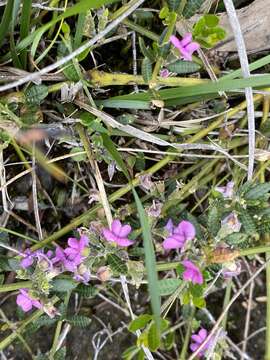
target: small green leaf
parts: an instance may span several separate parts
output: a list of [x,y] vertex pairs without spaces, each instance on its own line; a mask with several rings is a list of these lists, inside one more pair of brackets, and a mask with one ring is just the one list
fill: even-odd
[[165,296],[170,295],[175,292],[176,289],[182,284],[182,280],[180,279],[176,279],[171,278],[167,279],[159,280],[158,283],[159,288],[160,296]]
[[180,2],[180,0],[168,0],[168,4],[170,12],[171,11],[175,11],[179,8]]
[[209,211],[207,223],[208,227],[208,229],[213,236],[217,236],[216,235],[220,227],[220,218],[218,209],[216,206],[212,206]]
[[112,271],[115,275],[120,275],[127,274],[127,267],[124,261],[120,259],[117,255],[111,254],[110,254],[107,256],[107,260],[110,267]]
[[94,286],[89,284],[90,285],[79,284],[76,289],[76,292],[80,294],[82,297],[87,298],[92,298],[96,296],[98,294],[99,290],[98,288]]
[[151,61],[149,62],[154,62],[155,60],[155,56],[154,52],[150,49],[146,47],[145,43],[142,37],[139,37],[139,43],[140,49],[145,58],[147,58]]
[[147,314],[143,314],[139,316],[131,322],[128,328],[129,331],[134,332],[135,332],[140,329],[143,329],[152,319],[153,318],[152,315]]
[[71,149],[70,154],[73,154],[72,159],[77,162],[81,162],[86,160],[86,154],[80,154],[76,155],[76,153],[84,152],[83,151],[83,149],[79,147],[75,147]]
[[47,97],[48,93],[48,88],[46,85],[40,84],[42,85],[33,85],[26,90],[25,92],[26,102],[29,104],[34,105],[38,105]]
[[54,360],[65,360],[66,358],[67,349],[65,345],[64,347],[60,348],[54,355]]
[[198,308],[205,308],[206,306],[206,302],[204,298],[202,297],[192,297],[192,301],[195,307],[196,306]]
[[142,62],[142,65],[141,70],[143,78],[145,82],[149,82],[151,80],[152,76],[152,64],[149,58],[144,58]]
[[213,27],[217,26],[219,22],[219,18],[216,15],[212,14],[205,14],[204,16],[205,22],[208,27]]
[[74,280],[70,278],[57,278],[52,281],[53,289],[53,291],[60,292],[66,292],[72,290],[77,287],[78,284],[79,283]]
[[76,326],[83,328],[87,327],[91,322],[91,319],[85,316],[81,315],[74,315],[72,316],[66,318],[66,319],[71,325]]
[[155,322],[153,322],[150,327],[148,331],[148,346],[151,351],[156,351],[160,345],[160,334],[159,330],[156,325]]
[[183,15],[185,18],[189,18],[195,14],[200,8],[202,5],[204,1],[205,0],[187,0],[187,2],[185,6],[183,11]]
[[191,61],[189,61],[177,60],[177,61],[168,65],[167,67],[169,71],[179,74],[187,74],[195,72],[199,70],[201,66]]
[[269,195],[270,189],[270,183],[269,183],[265,182],[267,183],[258,184],[252,187],[252,189],[248,191],[245,195],[245,199],[250,200],[254,200],[259,199],[265,196],[265,195]]
[[239,215],[239,219],[246,233],[250,235],[254,235],[258,232],[257,231],[256,225],[252,217],[248,212],[247,210],[243,209],[243,210]]

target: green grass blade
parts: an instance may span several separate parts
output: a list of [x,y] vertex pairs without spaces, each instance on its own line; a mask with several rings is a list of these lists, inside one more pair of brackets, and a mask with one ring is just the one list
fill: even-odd
[[8,0],[7,4],[5,8],[4,12],[0,26],[0,46],[1,46],[7,32],[8,32],[10,23],[11,23],[12,17],[12,12],[14,4],[14,0]]
[[80,46],[82,42],[84,26],[85,26],[86,13],[80,13],[78,17],[78,21],[76,26],[76,30],[74,38],[73,48],[75,49],[79,47]]
[[[184,104],[200,97],[212,97],[216,95],[221,91],[233,92],[239,89],[243,89],[246,87],[263,87],[270,86],[270,75],[262,75],[258,76],[253,76],[244,79],[222,80],[215,82],[211,82],[203,84],[183,87],[179,87],[160,90],[158,94],[162,100],[167,101],[173,101],[175,105],[178,104]],[[152,96],[151,92],[147,92],[147,93],[131,94],[113,97],[104,101],[99,101],[103,105],[109,107],[112,105],[114,108],[117,103],[120,109],[120,103],[122,106],[126,104],[133,105],[132,102],[147,108],[151,107]]]
[[141,226],[142,230],[143,240],[145,255],[145,262],[148,282],[148,286],[151,302],[152,309],[156,324],[160,329],[160,317],[161,305],[158,282],[158,278],[156,264],[154,248],[152,240],[151,231],[149,224],[148,219],[139,197],[135,189],[133,187],[133,193],[135,200],[139,216]]
[[[21,18],[20,23],[20,38],[21,40],[27,37],[29,33],[30,21],[31,12],[32,0],[24,0],[23,2]],[[21,60],[23,68],[26,69],[27,52],[28,51],[24,50],[21,55]]]
[[110,154],[124,174],[126,176],[127,180],[130,180],[130,177],[128,173],[127,169],[123,160],[116,147],[113,142],[107,134],[101,134],[103,140],[103,144],[104,146]]

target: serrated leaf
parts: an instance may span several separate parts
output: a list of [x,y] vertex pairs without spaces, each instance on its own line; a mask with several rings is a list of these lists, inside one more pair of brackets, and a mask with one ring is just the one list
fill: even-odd
[[143,78],[145,82],[149,82],[151,80],[152,76],[152,64],[149,58],[144,58],[142,62],[141,71]]
[[270,192],[270,183],[265,183],[261,184],[258,184],[253,187],[245,194],[245,199],[250,200],[254,200],[262,198]]
[[157,350],[160,345],[160,334],[159,330],[156,325],[155,322],[153,322],[150,327],[148,331],[148,348],[153,352]]
[[40,84],[42,85],[34,85],[30,87],[25,91],[25,95],[26,101],[28,104],[34,105],[38,105],[47,97],[48,93],[48,88],[46,85]]
[[67,317],[66,320],[68,322],[72,325],[74,326],[81,327],[83,328],[88,326],[91,322],[91,319],[85,316],[81,315],[72,315],[74,316]]
[[205,0],[187,0],[187,2],[185,6],[183,11],[183,15],[185,18],[189,18],[195,14],[201,7],[204,1]]
[[156,61],[155,60],[155,56],[152,50],[146,47],[145,43],[142,37],[139,37],[139,46],[141,51],[145,58],[147,58],[152,62]]
[[59,349],[59,350],[55,352],[54,356],[54,360],[64,360],[66,359],[66,355],[67,351],[66,346],[63,347]]
[[252,217],[248,212],[247,210],[243,210],[239,215],[239,219],[246,233],[250,235],[254,235],[258,232],[257,231],[256,225]]
[[139,316],[131,322],[128,328],[128,330],[132,332],[136,332],[136,331],[145,327],[152,319],[153,318],[152,315],[147,314],[143,314]]
[[202,297],[204,291],[204,287],[201,285],[197,284],[193,285],[193,283],[190,287],[190,292],[193,297]]
[[207,223],[208,229],[213,236],[216,236],[220,227],[220,218],[218,209],[216,206],[212,206],[209,211],[208,216]]
[[182,0],[168,0],[167,3],[168,1],[168,6],[170,11],[175,11],[179,8],[180,2]]
[[195,72],[199,70],[201,66],[191,61],[189,61],[177,60],[177,61],[168,65],[167,66],[168,70],[175,73],[180,74],[187,74]]
[[170,278],[172,279],[163,279],[158,281],[158,285],[160,294],[160,296],[166,296],[171,294],[181,285],[182,281],[181,279],[176,279]]
[[235,246],[239,246],[243,243],[247,241],[248,237],[248,235],[243,233],[235,233],[228,235],[225,239],[225,240],[228,245]]
[[117,255],[111,254],[110,253],[107,257],[107,260],[110,267],[112,271],[115,275],[122,275],[127,274],[127,267],[124,261],[120,259]]
[[58,292],[65,292],[70,291],[77,287],[78,286],[78,282],[70,278],[57,278],[52,281],[52,286],[53,286],[52,290]]
[[92,298],[96,296],[99,292],[99,289],[96,287],[92,285],[89,285],[79,284],[76,289],[76,292],[80,294],[82,297],[87,298]]

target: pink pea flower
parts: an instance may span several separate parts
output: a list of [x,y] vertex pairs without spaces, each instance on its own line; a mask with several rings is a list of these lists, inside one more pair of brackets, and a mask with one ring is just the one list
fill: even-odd
[[182,221],[175,227],[171,219],[169,219],[165,227],[168,232],[169,232],[169,236],[164,240],[163,245],[164,250],[184,248],[182,247],[184,246],[186,241],[191,240],[195,238],[196,232],[195,228],[191,222],[187,221]]
[[134,244],[134,242],[128,239],[127,235],[128,236],[132,230],[130,225],[122,225],[120,221],[120,220],[117,219],[112,222],[111,229],[103,228],[102,233],[106,240],[110,242],[115,242],[117,245],[125,247],[129,246]]
[[40,302],[38,300],[31,298],[29,294],[27,289],[20,289],[20,293],[17,297],[16,301],[17,305],[21,307],[24,312],[28,312],[28,311],[32,310],[33,307],[40,309],[42,306]]
[[[201,328],[198,333],[199,334],[193,334],[191,337],[192,341],[193,341],[190,345],[190,350],[193,352],[195,352],[204,341],[207,337],[208,333],[206,329],[202,328]],[[200,351],[197,356],[200,357],[202,357],[211,345],[211,339],[209,339],[209,341],[204,345]]]
[[238,218],[238,215],[234,212],[231,213],[221,221],[221,223],[222,225],[227,227],[230,231],[231,232],[239,232],[241,228],[241,223]]
[[220,186],[215,187],[215,190],[222,194],[225,199],[231,199],[233,197],[233,193],[234,183],[235,182],[231,181],[227,183],[226,186],[218,187]]
[[184,273],[183,274],[183,279],[186,281],[190,281],[194,284],[200,284],[200,286],[203,282],[203,276],[199,268],[190,261],[189,260],[185,260],[181,263],[184,265],[185,269]]
[[68,259],[69,260],[79,264],[85,256],[84,256],[87,252],[87,248],[86,248],[89,242],[89,240],[87,236],[86,235],[82,235],[79,240],[75,238],[70,238],[68,239],[68,243],[69,247],[67,247],[64,251],[64,252]]
[[160,71],[160,75],[162,78],[166,78],[169,77],[170,72],[169,71],[169,70],[165,68]]
[[22,253],[21,254],[23,258],[20,262],[21,267],[25,269],[29,267],[33,264],[36,254],[36,252],[33,252],[29,249],[27,249]]
[[52,259],[52,263],[58,265],[63,265],[66,271],[74,272],[79,264],[82,262],[82,258],[81,256],[77,256],[73,259],[69,259],[69,258],[65,252],[66,251],[59,246],[57,246],[56,249],[55,253],[55,257]]
[[170,41],[179,51],[183,59],[188,61],[192,61],[192,54],[200,48],[200,45],[196,42],[192,42],[192,34],[190,33],[186,33],[182,40],[180,40],[174,35],[173,34],[170,38]]

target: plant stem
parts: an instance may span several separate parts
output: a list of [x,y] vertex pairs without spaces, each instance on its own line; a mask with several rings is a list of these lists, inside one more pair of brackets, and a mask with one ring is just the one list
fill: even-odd
[[[57,350],[58,340],[60,335],[63,322],[61,319],[59,322],[58,320],[56,327],[53,342],[52,348],[50,352],[49,359],[52,360],[54,359],[54,356]],[[67,307],[68,305],[71,293],[72,292],[68,292],[65,297],[64,302],[64,306]]]
[[32,286],[32,285],[31,281],[20,281],[22,282],[18,282],[9,284],[4,284],[0,286],[0,293],[8,292],[13,291],[20,290],[18,289],[25,288],[31,288]]
[[190,317],[188,321],[188,326],[186,330],[183,346],[181,352],[179,359],[180,360],[186,360],[186,355],[191,334],[192,330],[192,323],[195,313],[195,309],[193,306]]
[[[87,72],[89,77],[91,85],[95,87],[117,86],[120,85],[135,85],[133,84],[142,85],[148,85],[141,75],[137,75],[118,73],[110,73],[94,69]],[[206,79],[189,78],[181,77],[172,77],[164,78],[157,76],[155,80],[155,86],[170,86],[174,87],[179,86],[188,86],[208,83],[210,81]],[[159,59],[156,64],[155,69],[156,76],[158,74],[160,67],[162,63],[162,59]]]

